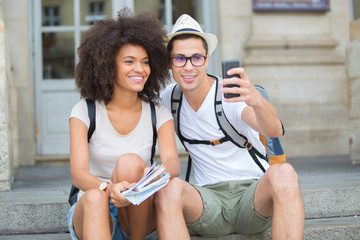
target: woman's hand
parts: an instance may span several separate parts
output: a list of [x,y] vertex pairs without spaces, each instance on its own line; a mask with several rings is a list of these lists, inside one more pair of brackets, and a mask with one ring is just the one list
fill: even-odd
[[120,193],[128,189],[134,185],[124,181],[122,181],[122,182],[114,184],[110,192],[110,198],[115,207],[119,208],[121,207],[125,207],[131,204],[130,203],[130,202]]

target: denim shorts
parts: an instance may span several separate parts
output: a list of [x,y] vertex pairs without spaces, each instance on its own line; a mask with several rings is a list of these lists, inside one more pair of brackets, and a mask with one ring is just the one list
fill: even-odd
[[217,237],[233,233],[248,234],[252,234],[264,231],[272,225],[272,218],[265,218],[254,211],[254,195],[258,180],[241,180],[237,181],[231,181],[218,183],[201,187],[194,185],[202,197],[204,210],[200,218],[197,222],[187,225],[191,235],[199,235],[207,237]]
[[[130,235],[126,234],[119,223],[118,218],[118,213],[117,209],[109,199],[110,203],[110,212],[112,220],[113,226],[112,239],[115,240],[130,240]],[[71,206],[71,207],[68,213],[68,226],[70,234],[72,240],[78,240],[77,235],[76,237],[75,231],[73,225],[73,214],[75,207],[77,203],[76,203]],[[154,231],[150,233],[146,236],[146,240],[153,240],[157,239],[157,234],[155,230]]]

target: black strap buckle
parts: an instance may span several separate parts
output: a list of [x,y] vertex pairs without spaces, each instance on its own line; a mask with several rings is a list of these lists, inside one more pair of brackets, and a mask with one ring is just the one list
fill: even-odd
[[250,142],[246,142],[245,145],[245,147],[249,152],[252,148],[252,144]]

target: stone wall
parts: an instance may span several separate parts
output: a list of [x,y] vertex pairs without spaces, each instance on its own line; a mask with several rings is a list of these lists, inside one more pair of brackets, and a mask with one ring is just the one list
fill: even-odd
[[220,46],[222,55],[220,59],[238,58],[246,70],[248,75],[253,83],[262,85],[268,90],[270,99],[278,110],[281,119],[285,125],[286,133],[281,140],[287,156],[345,155],[349,153],[347,80],[346,76],[345,55],[345,48],[349,38],[349,10],[347,1],[335,0],[330,1],[331,12],[268,12],[256,13],[252,11],[252,0],[223,0],[218,2],[219,10],[219,26]]
[[349,123],[350,145],[350,159],[352,163],[356,164],[360,164],[360,19],[359,19],[351,23],[350,27],[351,35],[351,42],[347,46],[347,73],[348,77],[349,99]]
[[33,84],[31,81],[31,75],[29,51],[30,37],[29,27],[31,24],[29,21],[29,7],[30,1],[26,0],[2,0],[3,17],[7,28],[7,34],[9,51],[14,77],[12,92],[16,99],[12,99],[17,102],[17,104],[13,104],[12,109],[14,125],[19,126],[16,130],[19,133],[14,136],[13,147],[16,151],[18,155],[14,157],[13,162],[14,167],[22,165],[34,165],[35,161],[35,132],[34,115]]
[[12,166],[12,160],[13,156],[12,147],[12,134],[11,103],[10,105],[11,96],[9,93],[9,89],[11,89],[12,75],[10,66],[9,61],[8,48],[6,36],[6,30],[4,22],[2,17],[1,4],[0,5],[0,191],[10,190],[10,187],[13,173]]

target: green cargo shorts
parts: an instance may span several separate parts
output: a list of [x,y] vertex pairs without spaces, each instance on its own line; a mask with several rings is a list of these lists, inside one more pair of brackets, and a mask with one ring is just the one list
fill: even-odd
[[204,210],[200,218],[197,222],[191,224],[187,224],[190,234],[195,235],[199,235],[207,237],[217,237],[233,233],[250,234],[261,232],[270,227],[272,223],[272,218],[265,218],[254,211],[254,195],[258,180],[240,180],[238,181],[231,181],[218,183],[201,187],[194,185],[202,197]]

